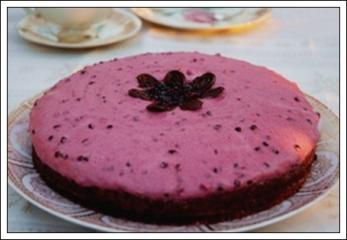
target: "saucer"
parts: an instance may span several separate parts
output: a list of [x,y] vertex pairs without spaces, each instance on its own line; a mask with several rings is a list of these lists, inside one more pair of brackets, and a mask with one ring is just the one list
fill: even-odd
[[106,19],[92,25],[88,30],[83,33],[85,38],[80,41],[71,42],[63,41],[59,36],[61,27],[34,15],[28,15],[18,23],[18,33],[25,39],[32,42],[44,45],[61,48],[87,48],[101,46],[122,41],[131,37],[138,33],[141,28],[142,24],[141,20],[134,15],[126,11],[118,9],[113,9],[112,15]]
[[242,30],[250,28],[271,18],[271,10],[268,8],[132,8],[132,11],[137,15],[143,19],[156,24],[183,30]]

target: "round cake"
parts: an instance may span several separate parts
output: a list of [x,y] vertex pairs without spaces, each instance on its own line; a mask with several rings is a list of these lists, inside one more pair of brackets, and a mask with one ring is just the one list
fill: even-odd
[[319,118],[295,83],[268,69],[216,54],[210,55],[193,52],[150,53],[103,62],[86,67],[59,82],[36,101],[30,115],[30,131],[32,139],[34,164],[41,176],[51,188],[82,205],[118,217],[161,224],[189,224],[199,222],[212,222],[236,219],[272,207],[299,190],[309,173],[319,135],[317,127]]

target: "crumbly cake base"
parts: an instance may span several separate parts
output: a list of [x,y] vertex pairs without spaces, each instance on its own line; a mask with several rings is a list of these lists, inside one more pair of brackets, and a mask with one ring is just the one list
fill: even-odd
[[75,182],[63,176],[46,165],[37,155],[33,147],[33,159],[34,165],[42,178],[47,184],[51,188],[62,195],[81,205],[115,217],[149,223],[177,225],[201,223],[212,223],[230,220],[243,217],[269,208],[281,202],[295,193],[301,188],[309,174],[314,157],[314,151],[312,151],[303,163],[297,166],[284,175],[263,182],[255,183],[251,183],[244,187],[231,191],[225,190],[211,194],[201,198],[188,199],[183,201],[178,201],[167,199],[153,199],[143,196],[134,195],[123,191],[119,191],[80,186]]

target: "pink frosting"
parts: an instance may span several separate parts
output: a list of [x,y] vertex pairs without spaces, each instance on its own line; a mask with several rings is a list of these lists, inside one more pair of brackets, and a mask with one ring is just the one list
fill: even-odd
[[[254,182],[261,181],[287,172],[293,167],[301,163],[314,148],[319,138],[317,127],[319,118],[296,85],[268,69],[218,55],[178,52],[166,53],[146,54],[110,61],[89,66],[61,81],[48,91],[37,102],[30,115],[30,129],[32,133],[32,143],[43,162],[56,171],[83,186],[94,186],[104,189],[122,190],[134,194],[144,195],[155,198],[166,196],[178,199],[200,196],[223,189],[230,190]],[[208,71],[216,75],[216,86],[223,86],[225,89],[222,95],[215,99],[203,99],[203,109],[196,111],[183,111],[178,108],[172,111],[161,113],[147,112],[146,107],[150,102],[128,97],[128,89],[137,88],[136,76],[142,73],[148,73],[161,80],[167,72],[175,69],[184,72],[189,80]]]

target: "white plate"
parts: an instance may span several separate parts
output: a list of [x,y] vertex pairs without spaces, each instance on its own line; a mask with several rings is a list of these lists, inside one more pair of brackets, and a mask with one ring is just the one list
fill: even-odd
[[33,166],[31,156],[31,141],[27,132],[28,127],[29,113],[37,96],[33,99],[23,103],[20,107],[10,114],[8,121],[9,125],[8,134],[9,139],[8,148],[8,180],[11,186],[21,195],[31,203],[48,212],[58,217],[74,223],[101,231],[116,232],[122,232],[126,231],[137,232],[184,232],[247,231],[277,222],[298,213],[325,196],[337,181],[339,172],[339,122],[337,117],[326,107],[312,97],[306,96],[314,108],[321,114],[320,127],[321,138],[317,146],[316,154],[318,156],[312,167],[311,173],[303,187],[293,196],[272,208],[240,219],[212,224],[201,224],[185,226],[169,226],[163,225],[147,224],[111,217],[80,206],[63,197],[48,187],[41,179]]
[[244,30],[263,22],[271,18],[271,10],[268,8],[132,8],[133,12],[142,18],[150,22],[174,28],[185,30]]
[[57,35],[60,27],[46,21],[41,18],[34,15],[28,15],[18,23],[18,31],[20,35],[27,40],[36,43],[49,46],[63,48],[87,48],[101,46],[122,41],[131,37],[140,31],[142,24],[141,20],[134,15],[126,11],[118,9],[113,9],[112,15],[108,18],[92,26],[91,29],[97,33],[92,37],[83,41],[75,43],[69,42],[63,42],[59,41]]

